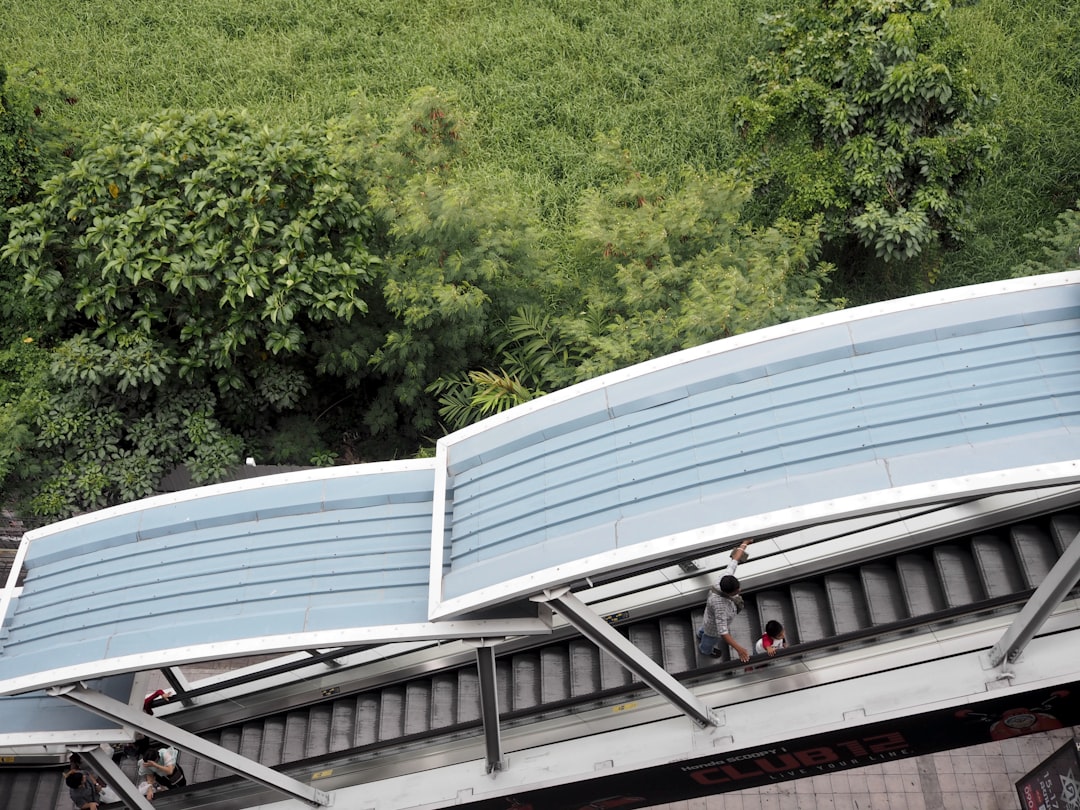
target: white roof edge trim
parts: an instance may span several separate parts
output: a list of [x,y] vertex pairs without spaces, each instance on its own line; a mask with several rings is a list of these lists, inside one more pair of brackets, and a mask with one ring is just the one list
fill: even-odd
[[888,314],[938,306],[945,304],[1037,289],[1059,287],[1080,284],[1080,270],[997,281],[931,292],[817,315],[721,339],[659,357],[576,384],[494,415],[439,439],[437,444],[450,446],[493,428],[582,395],[603,389],[611,385],[706,357],[722,354],[749,346],[833,326],[874,318]]
[[15,585],[22,569],[29,547],[28,537],[25,533],[13,559],[6,586],[0,592],[0,629],[2,629],[12,602],[23,590]]
[[23,539],[31,541],[60,532],[74,529],[97,522],[145,510],[149,508],[193,501],[208,497],[300,483],[331,480],[379,474],[429,470],[434,468],[434,459],[409,459],[330,467],[281,473],[199,487],[178,492],[159,495],[110,507],[64,520],[27,532]]
[[445,533],[445,525],[448,477],[447,467],[448,453],[447,446],[440,441],[436,445],[434,490],[432,503],[431,542],[429,568],[429,588],[428,609],[429,617],[442,600],[443,554],[443,537]]
[[351,628],[248,638],[161,650],[84,662],[79,664],[24,675],[0,681],[0,695],[11,695],[113,675],[234,657],[295,651],[321,647],[339,647],[373,643],[424,640],[436,641],[523,635],[543,635],[551,633],[551,622],[541,614],[535,618],[465,620]]
[[716,545],[721,538],[734,541],[768,532],[791,531],[827,519],[831,521],[924,504],[950,501],[958,497],[978,497],[1030,487],[1065,485],[1080,482],[1080,460],[1037,465],[932,481],[822,501],[718,523],[637,543],[625,548],[601,553],[537,571],[445,601],[429,616],[434,620],[442,620],[505,602],[540,595],[547,589],[563,586],[600,574],[671,557],[673,552],[693,553]]

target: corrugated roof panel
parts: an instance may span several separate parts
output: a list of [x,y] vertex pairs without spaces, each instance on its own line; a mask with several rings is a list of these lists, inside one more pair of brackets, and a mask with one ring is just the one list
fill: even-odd
[[[33,692],[18,696],[0,697],[0,746],[24,745],[31,740],[56,744],[56,740],[47,740],[46,735],[68,732],[63,738],[70,741],[81,740],[90,742],[121,737],[120,726],[75,705],[40,692]],[[132,696],[134,677],[131,673],[102,679],[89,680],[87,686],[123,702],[128,702]]]
[[[427,622],[434,468],[407,463],[397,473],[383,465],[380,473],[344,477],[341,472],[293,474],[147,500],[140,511],[117,510],[63,524],[30,544],[35,561],[0,655],[3,677],[60,667],[69,662],[136,656],[150,649],[164,649],[351,627],[351,622],[409,625]],[[34,554],[38,542],[45,551]]]
[[[295,649],[312,633],[371,639],[360,630],[426,625],[430,603],[439,617],[519,598],[590,573],[583,560],[610,570],[680,548],[716,542],[715,526],[784,510],[820,509],[835,499],[1026,466],[1080,459],[1079,364],[1080,273],[941,293],[787,324],[649,362],[527,404],[441,440],[446,492],[435,498],[436,460],[307,471],[149,500],[33,532],[26,585],[0,650],[0,683],[38,672],[91,672],[95,666],[178,663],[189,649],[240,654],[288,634],[280,649]],[[444,576],[430,596],[433,540],[440,547]]]
[[[615,454],[595,455],[594,429],[563,433],[556,446],[540,440],[533,448],[515,442],[512,464],[503,464],[494,450],[464,479],[451,476],[455,497],[473,520],[452,526],[454,548],[465,548],[444,580],[444,597],[452,599],[498,583],[543,558],[552,567],[633,543],[709,525],[708,513],[722,502],[726,519],[752,515],[767,501],[770,510],[936,478],[939,470],[957,477],[995,468],[1080,457],[1080,446],[1069,430],[1077,424],[1061,397],[1071,398],[1080,376],[1058,359],[1077,348],[1077,287],[1026,288],[1020,283],[1008,289],[998,287],[927,298],[860,317],[816,320],[817,327],[785,335],[770,330],[760,341],[708,356],[675,355],[664,369],[646,363],[639,376],[615,375],[602,383],[608,392],[608,436],[614,440]],[[500,499],[501,491],[518,492],[535,472],[529,458],[545,458],[543,512],[537,512],[535,498],[518,514]],[[1048,455],[1017,453],[1021,435],[1057,429],[1064,444]],[[530,412],[487,430],[487,446],[505,429],[526,436]],[[580,422],[585,401],[563,398],[550,408]],[[447,438],[450,456],[469,454],[471,436]],[[905,458],[924,465],[944,453],[952,458],[948,465],[925,467],[919,476]],[[1040,358],[1064,373],[1037,380]],[[696,366],[706,367],[724,387],[710,387]],[[613,523],[618,525],[617,538],[605,529]]]

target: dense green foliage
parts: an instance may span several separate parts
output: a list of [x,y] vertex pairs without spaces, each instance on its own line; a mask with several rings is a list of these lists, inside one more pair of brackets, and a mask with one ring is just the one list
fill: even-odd
[[563,0],[491,4],[475,0],[404,7],[398,0],[335,0],[310,6],[295,1],[0,0],[0,36],[10,71],[0,121],[0,164],[11,189],[0,224],[13,230],[0,247],[0,488],[29,498],[40,514],[58,515],[144,495],[178,462],[208,481],[243,455],[274,463],[350,462],[414,454],[449,428],[648,357],[842,305],[1011,275],[1075,267],[1080,173],[1077,6],[1066,2],[987,0],[950,7],[945,0],[728,0],[573,3]]
[[583,312],[578,305],[552,314],[525,307],[506,322],[501,334],[499,370],[476,370],[441,380],[430,388],[440,395],[442,417],[455,428],[567,385],[715,339],[827,311],[843,302],[825,300],[822,294],[832,267],[817,262],[819,220],[803,224],[781,220],[773,227],[756,228],[742,221],[742,211],[751,193],[750,185],[729,176],[688,169],[672,180],[640,171],[618,144],[603,142],[599,153],[616,175],[612,183],[584,194],[573,233],[579,275],[561,284],[558,294],[568,300],[588,303]]
[[25,289],[64,330],[52,356],[52,377],[28,423],[37,436],[45,478],[35,508],[50,515],[150,495],[162,474],[185,461],[198,482],[212,480],[241,458],[241,432],[253,422],[266,423],[265,413],[292,411],[311,387],[306,349],[316,332],[365,308],[359,289],[369,281],[371,219],[358,191],[328,159],[324,141],[310,129],[281,133],[257,127],[241,115],[167,113],[128,129],[113,124],[87,146],[84,156],[44,184],[39,199],[11,211],[12,231],[0,255],[23,275]]
[[456,120],[438,97],[422,93],[398,120],[383,126],[358,113],[328,131],[260,127],[243,114],[169,112],[127,128],[114,123],[87,145],[83,157],[44,184],[39,199],[12,210],[12,230],[0,256],[22,274],[28,299],[41,302],[49,317],[61,325],[48,370],[31,384],[32,398],[10,396],[2,412],[13,428],[1,444],[9,457],[17,436],[22,459],[34,462],[35,512],[61,514],[148,495],[171,468],[185,463],[197,482],[213,480],[251,451],[272,462],[317,463],[334,457],[316,422],[345,401],[344,424],[365,427],[366,452],[400,443],[434,427],[434,401],[418,402],[426,384],[480,355],[493,298],[516,303],[522,298],[499,294],[512,265],[519,286],[528,279],[528,235],[513,216],[512,196],[486,203],[485,190],[456,182],[454,168],[461,139]]
[[953,42],[947,40],[948,0],[839,0],[827,3],[808,3],[791,12],[769,16],[770,54],[750,64],[758,95],[739,100],[738,113],[741,130],[751,149],[750,174],[781,215],[800,219],[824,213],[829,237],[844,244],[848,236],[886,261],[917,258],[934,241],[958,242],[963,224],[965,184],[980,179],[995,151],[996,142],[989,128],[978,121],[984,102]]
[[349,113],[356,95],[380,115],[394,115],[415,88],[429,85],[456,96],[477,118],[471,160],[514,172],[517,185],[540,196],[546,214],[571,211],[577,191],[598,178],[589,142],[597,132],[616,132],[650,170],[730,154],[734,139],[726,106],[741,84],[744,65],[757,34],[756,16],[770,5],[764,0],[697,0],[691,8],[676,0],[598,0],[586,4],[572,0],[451,0],[417,4],[391,0],[328,0],[314,5],[286,0],[98,0],[0,0],[0,61],[41,64],[65,80],[78,77],[80,105],[71,112],[82,127],[95,128],[114,117],[130,125],[167,108],[245,108],[261,121],[272,123],[314,123]]
[[1032,243],[1025,235],[1050,226],[1056,215],[1073,206],[1080,189],[1080,112],[1080,4],[1067,0],[981,0],[959,6],[954,10],[952,28],[969,49],[971,76],[980,84],[992,89],[996,97],[994,119],[1000,134],[1000,155],[982,184],[968,196],[970,229],[960,250],[951,253],[940,268],[938,283],[949,286],[987,281],[1008,276],[1013,268],[1030,257]]

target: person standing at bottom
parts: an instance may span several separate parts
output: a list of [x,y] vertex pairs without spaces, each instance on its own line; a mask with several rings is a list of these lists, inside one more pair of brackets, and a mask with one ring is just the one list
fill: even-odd
[[95,782],[82,771],[73,770],[68,772],[64,780],[69,790],[69,795],[76,810],[99,810],[100,793]]
[[734,573],[739,563],[745,560],[748,545],[753,541],[747,538],[733,551],[728,566],[723,570],[717,586],[711,587],[706,602],[702,629],[698,631],[699,645],[699,652],[703,655],[718,657],[722,654],[717,647],[721,641],[729,645],[742,662],[749,661],[750,651],[738,643],[730,633],[730,622],[742,608],[741,586]]

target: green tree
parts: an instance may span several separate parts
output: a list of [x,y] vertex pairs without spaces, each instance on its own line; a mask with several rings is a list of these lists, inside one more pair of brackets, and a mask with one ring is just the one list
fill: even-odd
[[344,161],[366,184],[375,218],[382,258],[377,295],[369,320],[379,324],[379,341],[373,345],[353,328],[343,327],[324,363],[328,371],[351,372],[350,385],[376,388],[362,419],[372,436],[391,434],[420,442],[433,436],[439,419],[428,387],[440,378],[461,373],[498,353],[498,327],[516,307],[536,302],[543,257],[534,211],[506,175],[472,171],[468,163],[469,123],[458,111],[457,99],[421,87],[398,116],[386,122],[373,121],[361,110],[342,122],[338,132]]
[[557,291],[562,298],[579,304],[548,318],[535,309],[523,309],[501,325],[501,362],[497,370],[484,369],[442,379],[431,389],[440,395],[441,417],[455,428],[550,391],[633,364],[724,337],[824,312],[842,305],[842,301],[826,299],[824,292],[832,266],[817,261],[819,240],[816,221],[805,225],[784,221],[760,229],[742,221],[742,210],[751,195],[750,185],[729,176],[688,168],[674,181],[638,171],[628,153],[609,140],[602,140],[600,152],[611,171],[612,183],[584,194],[575,231],[578,287]]
[[1036,246],[1036,258],[1029,259],[1013,269],[1012,277],[1022,277],[1040,274],[1070,271],[1080,269],[1080,209],[1080,201],[1077,201],[1077,207],[1064,212],[1057,217],[1053,228],[1041,228],[1033,233],[1027,235],[1028,241]]
[[965,190],[985,171],[996,151],[996,136],[983,117],[987,101],[966,71],[964,56],[948,33],[948,0],[814,0],[765,18],[770,52],[748,63],[756,94],[736,101],[737,122],[748,151],[743,166],[753,180],[766,212],[800,220],[824,213],[826,238],[843,244],[846,237],[887,261],[913,259],[934,243],[953,244],[961,237],[965,220]]
[[256,434],[272,415],[295,411],[313,386],[314,344],[323,334],[367,309],[363,296],[378,260],[367,247],[373,228],[363,189],[330,159],[327,138],[313,129],[274,130],[258,126],[241,113],[166,113],[134,127],[109,126],[68,169],[46,182],[37,200],[11,210],[12,228],[0,255],[22,274],[27,294],[40,301],[68,337],[53,350],[48,390],[29,415],[43,472],[35,485],[37,511],[54,516],[143,496],[177,463],[187,463],[196,481],[212,481],[241,457],[242,436]]

